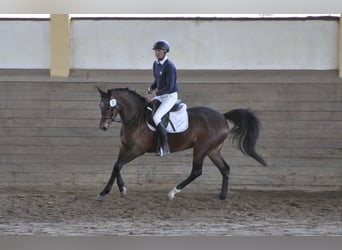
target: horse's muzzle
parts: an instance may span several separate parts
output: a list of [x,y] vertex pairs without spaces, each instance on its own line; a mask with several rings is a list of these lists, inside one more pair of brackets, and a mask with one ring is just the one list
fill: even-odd
[[99,128],[104,131],[108,130],[110,127],[110,122],[108,122],[104,121],[106,122],[100,122]]
[[106,131],[108,129],[105,127],[100,127],[101,130]]

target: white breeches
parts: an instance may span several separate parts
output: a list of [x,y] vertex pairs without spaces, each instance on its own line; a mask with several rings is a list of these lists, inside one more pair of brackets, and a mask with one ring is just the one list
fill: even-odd
[[159,96],[154,97],[154,99],[156,99],[160,101],[161,103],[154,115],[153,118],[153,120],[156,126],[160,123],[163,116],[169,111],[170,111],[176,102],[178,98],[178,93],[176,92],[170,94],[166,94]]

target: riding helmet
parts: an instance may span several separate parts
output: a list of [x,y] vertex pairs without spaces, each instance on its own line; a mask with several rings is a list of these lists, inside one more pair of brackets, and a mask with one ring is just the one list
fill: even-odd
[[166,50],[166,52],[169,52],[170,48],[169,43],[165,40],[160,40],[156,42],[155,42],[153,46],[153,50],[161,49],[162,50]]

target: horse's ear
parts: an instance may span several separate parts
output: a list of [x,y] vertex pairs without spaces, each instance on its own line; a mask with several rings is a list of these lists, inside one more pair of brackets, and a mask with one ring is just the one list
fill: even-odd
[[98,86],[97,89],[98,91],[102,97],[106,95],[106,92],[102,91]]

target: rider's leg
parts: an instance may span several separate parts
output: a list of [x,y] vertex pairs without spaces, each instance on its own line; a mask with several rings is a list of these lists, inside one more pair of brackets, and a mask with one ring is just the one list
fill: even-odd
[[157,127],[157,131],[160,139],[160,155],[158,152],[158,155],[163,156],[169,154],[170,152],[168,141],[168,137],[167,134],[166,129],[163,124],[164,123],[160,122]]
[[160,153],[161,156],[168,154],[170,151],[168,143],[167,133],[165,128],[161,121],[162,117],[173,107],[176,102],[178,97],[177,93],[171,93],[173,94],[168,94],[156,97],[161,103],[160,105],[153,116],[153,120],[157,128],[158,135],[160,139],[161,144]]

